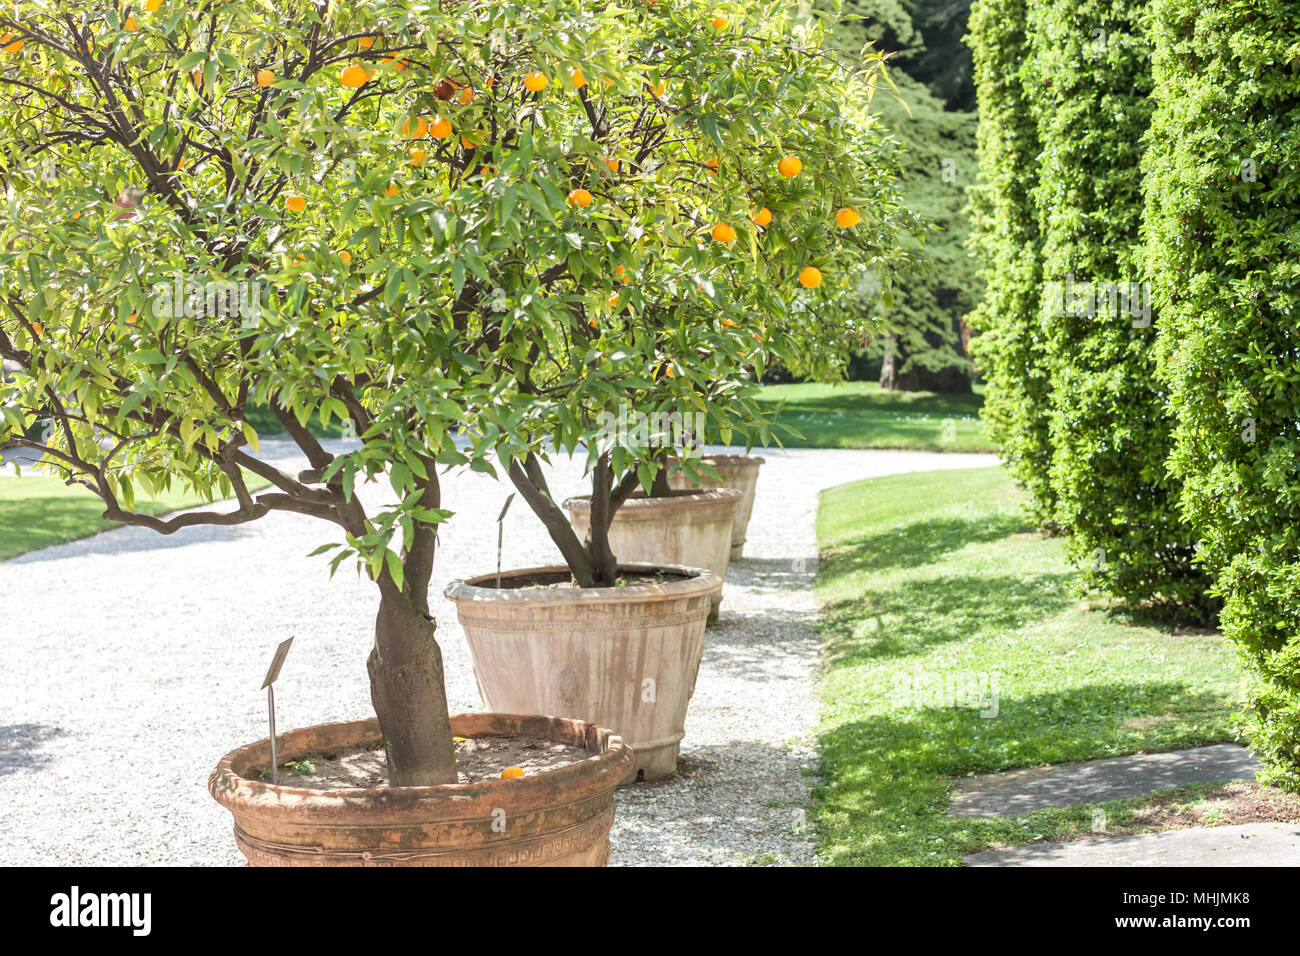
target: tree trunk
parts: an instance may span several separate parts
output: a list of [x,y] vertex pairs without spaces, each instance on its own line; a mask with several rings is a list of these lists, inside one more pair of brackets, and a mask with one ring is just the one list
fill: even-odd
[[457,771],[444,684],[444,673],[441,653],[435,639],[435,622],[421,613],[390,579],[381,582],[381,602],[375,628],[375,645],[367,662],[371,685],[371,699],[383,733],[390,786],[425,786],[457,782]]

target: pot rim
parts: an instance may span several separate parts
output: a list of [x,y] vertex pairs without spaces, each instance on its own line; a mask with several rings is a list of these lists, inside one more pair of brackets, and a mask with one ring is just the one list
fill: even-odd
[[[238,817],[291,817],[302,824],[383,826],[409,816],[459,818],[482,814],[496,807],[510,807],[515,814],[570,803],[617,786],[631,770],[636,760],[621,734],[575,718],[495,713],[462,713],[450,717],[454,736],[541,736],[523,731],[549,729],[555,739],[598,748],[586,758],[557,769],[515,779],[418,786],[321,790],[280,785],[245,777],[234,768],[266,761],[269,756],[269,737],[239,747],[223,756],[209,777],[208,790],[215,800]],[[276,734],[280,753],[293,753],[294,736],[316,731],[333,732],[353,741],[348,747],[381,736],[378,719],[374,718],[320,724]],[[514,734],[498,732],[512,727]]]
[[[708,488],[678,493],[665,497],[630,496],[619,508],[616,517],[626,512],[634,514],[638,512],[646,513],[701,508],[729,502],[733,503],[744,497],[744,491],[732,488]],[[590,510],[591,495],[570,497],[563,502],[563,507],[570,512]]]
[[[669,581],[613,587],[554,589],[530,589],[483,587],[480,582],[496,579],[494,572],[452,582],[444,590],[444,596],[455,603],[470,602],[527,604],[534,607],[578,606],[617,601],[635,601],[659,598],[676,599],[711,593],[722,588],[722,578],[714,571],[680,565],[645,563],[619,563],[619,571],[664,571],[687,576]],[[545,573],[570,573],[568,565],[548,565],[500,572],[503,582],[509,577]]]

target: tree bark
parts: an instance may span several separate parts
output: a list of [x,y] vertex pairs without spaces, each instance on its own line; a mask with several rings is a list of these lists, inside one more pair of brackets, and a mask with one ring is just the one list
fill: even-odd
[[390,786],[425,786],[457,782],[457,770],[445,691],[443,661],[435,636],[435,621],[419,612],[407,596],[400,592],[385,570],[381,583],[381,601],[375,628],[375,645],[367,662],[371,686],[371,699],[383,733]]

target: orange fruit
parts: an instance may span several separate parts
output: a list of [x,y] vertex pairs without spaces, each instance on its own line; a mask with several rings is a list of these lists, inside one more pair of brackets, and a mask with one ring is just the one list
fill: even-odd
[[647,87],[654,96],[661,99],[665,96],[666,90],[666,81],[660,80],[656,85]]
[[38,321],[33,321],[31,324],[33,332],[37,335],[43,334],[43,324]]
[[544,74],[539,71],[532,71],[525,76],[524,81],[525,88],[532,92],[538,92],[545,88],[548,83],[548,79]]
[[136,32],[138,29],[138,25],[133,16],[128,16],[124,22],[123,27],[129,32]]
[[475,95],[472,87],[468,86],[464,86],[459,91],[457,98],[457,102],[462,105],[468,105],[472,103]]
[[798,281],[806,288],[813,289],[820,285],[822,281],[822,274],[820,270],[814,267],[809,266],[801,270],[798,276]]
[[203,80],[203,70],[197,68],[191,71],[190,77],[192,84],[196,87],[201,87]]
[[586,80],[582,70],[578,67],[574,67],[571,71],[571,81],[575,90],[580,89],[586,85]]
[[410,116],[404,122],[402,128],[402,134],[409,138],[420,138],[427,135],[429,125],[427,121],[424,117],[415,117],[413,122]]
[[591,205],[593,197],[589,191],[584,188],[578,188],[569,192],[568,197],[568,202],[572,205],[585,208]]
[[257,70],[256,79],[257,84],[261,87],[268,87],[275,81],[276,77],[273,71],[266,69]]
[[739,328],[739,324],[730,319],[724,318],[722,322],[723,327],[730,329],[735,328]]
[[483,176],[490,176],[495,174],[494,168],[490,166],[485,164],[479,169],[479,174]]
[[366,36],[358,39],[358,49],[368,49],[372,48],[376,38],[372,36]]
[[385,194],[389,196],[396,196],[400,190],[396,183],[390,183],[385,190]]
[[446,139],[452,135],[452,127],[449,121],[445,117],[438,115],[428,127],[430,135],[438,139]]
[[147,12],[152,13],[156,12],[162,4],[162,0],[145,0],[144,6]]
[[4,52],[17,53],[23,48],[25,41],[22,39],[15,39],[15,34],[12,32],[7,32],[0,36],[0,44],[4,44],[0,47]]
[[716,12],[709,21],[710,26],[717,31],[725,30],[729,23],[728,17]]
[[409,164],[413,166],[423,164],[426,159],[426,153],[422,148],[412,146],[409,151],[410,159]]
[[350,265],[352,261],[351,253],[346,249],[338,252],[338,258],[341,263],[345,265]]
[[735,229],[729,224],[721,221],[712,228],[711,235],[714,240],[720,243],[728,243],[734,240],[736,236]]
[[861,219],[860,215],[853,209],[849,207],[839,209],[835,218],[838,225],[842,228],[847,229],[856,225]]
[[127,324],[135,324],[137,321],[137,313],[133,311],[134,312],[130,313],[126,320]]
[[340,82],[346,87],[356,89],[365,85],[371,79],[372,73],[359,64],[352,64],[343,68],[339,75]]
[[406,68],[409,62],[403,59],[398,59],[394,56],[386,56],[382,58],[384,62],[392,65],[396,71],[400,72]]
[[604,161],[606,166],[611,172],[618,173],[620,170],[620,164],[619,160],[612,158],[606,158]]
[[608,306],[612,309],[618,308],[619,300],[619,296],[616,292],[609,297],[608,302]]
[[790,178],[799,175],[802,170],[802,162],[797,156],[788,155],[781,158],[778,164],[778,171],[783,177]]
[[764,206],[751,214],[750,218],[755,224],[761,227],[766,226],[771,223],[773,216],[771,210]]
[[710,158],[703,163],[707,171],[711,174],[716,174],[719,168],[719,160],[716,156]]
[[285,196],[285,206],[290,212],[300,213],[304,211],[306,204],[305,197],[300,194],[292,193]]
[[668,378],[675,378],[675,370],[672,364],[670,363],[665,366],[665,373]]
[[525,772],[520,768],[516,766],[512,766],[505,769],[501,772],[500,777],[502,779],[510,779],[521,778],[525,776]]

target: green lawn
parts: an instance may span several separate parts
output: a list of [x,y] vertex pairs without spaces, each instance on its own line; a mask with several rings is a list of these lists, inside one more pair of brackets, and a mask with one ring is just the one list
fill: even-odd
[[758,401],[772,410],[784,402],[778,421],[798,431],[803,438],[780,436],[787,447],[881,448],[946,451],[995,451],[978,416],[982,401],[982,387],[977,385],[975,394],[960,395],[943,393],[882,391],[875,382],[847,382],[835,385],[806,384],[765,386]]
[[[25,473],[20,477],[0,477],[0,561],[35,549],[90,536],[105,530],[122,527],[120,523],[107,521],[101,517],[104,507],[100,499],[87,489],[77,486],[69,487],[60,479],[46,475]],[[171,492],[154,499],[136,499],[135,511],[155,515],[201,506],[205,501],[196,495]],[[267,487],[265,480],[249,478],[249,489]]]
[[[1137,624],[1094,607],[1074,593],[1075,575],[1063,557],[1060,540],[1039,536],[1022,515],[1019,494],[1001,468],[890,476],[831,489],[822,495],[817,530],[823,561],[817,584],[824,646],[821,785],[816,813],[822,862],[841,865],[955,865],[960,854],[1000,843],[1023,843],[1088,831],[1091,808],[1038,812],[1006,821],[950,820],[945,815],[952,776],[1216,742],[1233,738],[1232,710],[1243,691],[1230,649],[1215,633],[1181,633]],[[1124,818],[1129,805],[1107,805],[1111,819]]]

